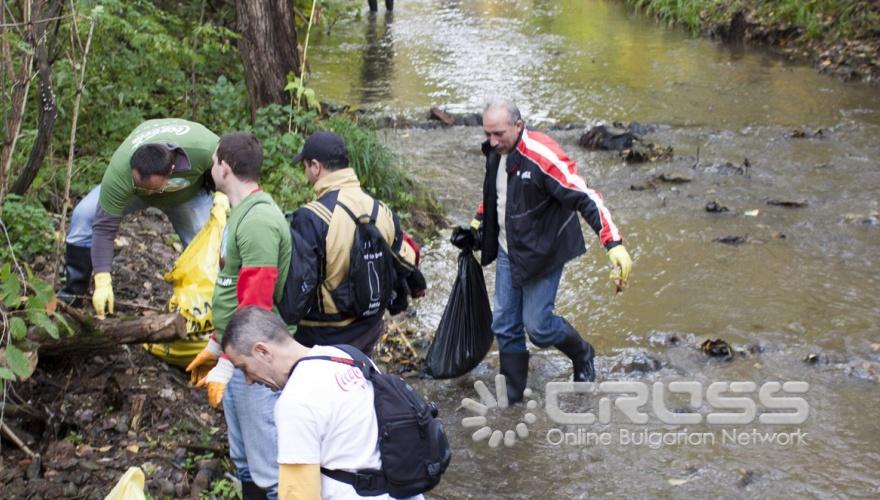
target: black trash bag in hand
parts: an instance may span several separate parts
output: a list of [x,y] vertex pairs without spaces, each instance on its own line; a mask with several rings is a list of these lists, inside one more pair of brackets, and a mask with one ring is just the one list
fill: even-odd
[[435,378],[441,379],[458,377],[472,370],[487,354],[493,342],[493,334],[491,328],[492,314],[481,267],[469,248],[459,254],[458,274],[452,288],[449,299],[426,358],[428,372]]

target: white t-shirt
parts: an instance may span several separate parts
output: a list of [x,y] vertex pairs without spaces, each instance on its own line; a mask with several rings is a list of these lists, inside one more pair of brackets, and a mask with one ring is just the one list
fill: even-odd
[[500,160],[496,177],[497,209],[499,230],[498,239],[499,245],[505,253],[508,253],[507,246],[505,218],[505,213],[507,193],[507,183],[508,175],[506,169],[506,165],[507,155],[502,155]]
[[[275,419],[278,436],[278,464],[319,464],[324,468],[354,471],[360,469],[379,469],[381,465],[378,443],[378,428],[373,399],[373,388],[359,368],[328,360],[306,360],[297,365],[279,397],[275,407]],[[322,475],[321,491],[323,499],[360,499],[353,486]],[[308,356],[331,356],[352,359],[343,350],[329,346],[316,346],[309,350]],[[368,498],[381,500],[390,499],[389,495],[381,495]]]

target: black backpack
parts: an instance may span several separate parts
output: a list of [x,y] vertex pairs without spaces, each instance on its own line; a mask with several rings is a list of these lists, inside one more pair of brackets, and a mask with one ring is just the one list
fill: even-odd
[[380,470],[365,469],[354,472],[321,468],[323,474],[336,480],[352,485],[360,496],[374,496],[386,493],[397,498],[405,498],[429,491],[438,484],[451,459],[451,450],[441,421],[437,417],[438,411],[434,403],[428,403],[408,384],[398,376],[380,373],[365,354],[353,346],[345,345],[335,345],[354,359],[325,356],[307,356],[300,360],[327,360],[358,367],[372,384],[374,391],[374,405],[378,427],[378,442],[382,465]]
[[331,293],[339,311],[351,317],[361,318],[381,314],[389,305],[396,282],[394,258],[388,244],[375,224],[380,204],[374,198],[372,212],[368,217],[365,213],[357,217],[344,203],[336,202],[351,218],[355,224],[350,255],[348,280]]
[[282,319],[289,325],[298,324],[301,319],[305,317],[316,303],[318,290],[321,280],[319,274],[319,269],[321,258],[318,250],[307,245],[306,242],[294,228],[292,222],[292,213],[286,216],[290,227],[291,243],[291,261],[281,300],[276,306]]
[[[318,286],[320,284],[319,269],[320,256],[317,250],[308,246],[305,241],[293,227],[292,220],[292,214],[288,214],[286,218],[290,229],[291,243],[291,253],[290,264],[282,295],[281,301],[275,304],[283,320],[289,325],[296,324],[309,312],[317,300]],[[265,201],[260,201],[253,204],[240,219],[241,222],[254,206],[261,204],[270,204]]]

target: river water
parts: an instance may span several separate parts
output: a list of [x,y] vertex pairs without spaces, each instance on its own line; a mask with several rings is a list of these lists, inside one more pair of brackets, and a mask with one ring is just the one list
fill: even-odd
[[[309,54],[314,69],[308,83],[324,99],[409,116],[423,116],[432,105],[454,112],[479,112],[487,97],[501,95],[515,98],[530,124],[637,122],[653,126],[646,139],[675,149],[673,161],[628,166],[614,152],[586,152],[575,143],[582,130],[549,130],[576,162],[589,183],[602,192],[635,262],[629,290],[617,296],[608,280],[609,264],[585,223],[588,253],[567,265],[555,306],[597,348],[599,380],[641,381],[645,383],[751,381],[759,387],[770,381],[806,381],[810,389],[802,396],[810,409],[806,422],[786,425],[749,424],[664,424],[646,404],[648,424],[634,423],[616,409],[609,423],[564,426],[551,419],[544,408],[546,383],[566,380],[571,364],[556,351],[532,349],[530,385],[539,408],[491,409],[488,426],[509,430],[529,411],[537,416],[528,436],[510,447],[475,442],[460,420],[473,415],[459,405],[464,397],[479,399],[472,385],[479,379],[492,386],[498,358],[494,350],[472,374],[452,381],[416,381],[418,388],[439,403],[455,452],[452,466],[434,493],[447,498],[574,498],[610,495],[633,497],[880,497],[880,386],[876,382],[880,350],[880,208],[877,194],[880,187],[880,90],[866,85],[842,82],[761,51],[726,46],[689,36],[627,12],[620,2],[579,0],[546,1],[532,0],[457,1],[399,0],[396,11],[337,24],[330,33],[314,34]],[[455,224],[468,222],[480,195],[483,170],[478,126],[437,130],[388,130],[380,132],[412,174],[433,188]],[[440,320],[455,272],[457,251],[442,239],[426,245],[423,268],[430,284],[429,295],[416,306],[415,319],[422,330],[433,331]],[[747,353],[727,362],[706,357],[696,346],[705,338],[721,338]],[[691,181],[636,192],[630,188],[660,174],[685,176]],[[599,396],[565,397],[567,412],[597,412]],[[633,371],[627,358],[644,354],[661,362],[659,371]],[[807,202],[801,209],[767,205],[771,199]],[[723,236],[742,236],[746,243],[734,247],[713,241]],[[730,208],[723,214],[708,213],[703,209],[710,200]],[[801,438],[755,443],[775,432]],[[697,405],[702,416],[714,410],[705,398]],[[763,410],[756,389],[743,395]],[[492,294],[494,265],[484,270]],[[645,431],[655,437],[640,445],[637,436]],[[569,433],[570,442],[555,443],[560,431]],[[673,399],[669,406],[687,407],[687,399]],[[793,138],[795,128],[807,132],[808,138]],[[819,354],[817,364],[803,361],[809,354]],[[751,167],[739,174],[746,157]]]

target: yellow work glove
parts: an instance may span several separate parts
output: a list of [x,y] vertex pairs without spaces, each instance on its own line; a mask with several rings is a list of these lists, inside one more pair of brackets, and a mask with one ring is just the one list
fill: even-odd
[[219,409],[222,402],[224,392],[233,374],[234,366],[228,358],[224,357],[220,357],[215,366],[208,373],[206,377],[198,381],[196,388],[206,387],[207,391],[208,401],[212,408]]
[[92,303],[96,313],[96,317],[101,320],[105,319],[107,313],[114,314],[114,293],[113,293],[111,276],[109,272],[99,272],[94,275],[95,290],[93,294]]
[[632,260],[626,248],[622,245],[617,245],[607,252],[610,261],[615,268],[611,274],[611,278],[616,284],[618,288],[618,292],[626,288],[632,265]]
[[221,345],[217,342],[216,333],[212,333],[205,348],[200,352],[186,368],[185,371],[190,373],[190,383],[194,385],[207,376],[210,370],[214,368],[222,352]]

